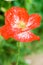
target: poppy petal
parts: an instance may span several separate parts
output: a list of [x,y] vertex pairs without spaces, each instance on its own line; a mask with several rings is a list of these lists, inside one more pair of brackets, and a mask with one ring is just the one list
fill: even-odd
[[19,41],[22,42],[31,42],[35,40],[40,40],[39,36],[37,36],[34,34],[28,31],[24,31],[26,32],[22,32],[17,34],[13,34],[12,38],[14,38],[14,39]]
[[12,24],[19,23],[19,21],[22,21],[27,22],[29,17],[28,13],[27,12],[24,8],[17,7],[13,7],[11,8],[7,11],[5,13],[5,24],[10,24],[8,23]]
[[28,21],[27,26],[26,24],[27,29],[30,29],[28,30],[33,29],[39,27],[40,25],[41,16],[37,14],[31,14]]
[[1,35],[6,39],[8,39],[10,37],[11,31],[8,25],[5,25],[1,27]]

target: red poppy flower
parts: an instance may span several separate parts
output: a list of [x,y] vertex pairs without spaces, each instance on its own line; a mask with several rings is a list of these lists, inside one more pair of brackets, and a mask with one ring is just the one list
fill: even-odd
[[40,39],[39,36],[37,36],[29,31],[40,26],[40,23],[41,17],[37,14],[28,15],[28,14],[24,8],[17,7],[13,7],[9,9],[5,14],[5,24],[1,29],[1,35],[6,39],[10,38],[10,37],[15,39],[16,40],[20,41],[21,42],[30,42],[35,40],[39,40]]

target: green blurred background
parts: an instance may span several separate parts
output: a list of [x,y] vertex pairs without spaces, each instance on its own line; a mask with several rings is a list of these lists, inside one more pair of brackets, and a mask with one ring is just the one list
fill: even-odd
[[[21,47],[20,48],[20,52],[19,57],[20,57],[19,61],[19,65],[25,65],[25,64],[21,58],[25,56],[23,55],[27,55],[33,53],[39,53],[37,52],[42,53],[43,53],[43,0],[17,0],[11,1],[13,0],[9,1],[11,0],[7,1],[7,0],[4,1],[5,0],[0,0],[0,27],[4,25],[5,24],[4,21],[4,14],[7,10],[13,6],[15,6],[24,7],[27,11],[29,14],[36,13],[40,14],[42,18],[40,27],[34,30],[31,31],[40,36],[40,41],[36,41],[29,43],[24,43],[26,44],[20,43]],[[13,40],[14,39],[4,40],[4,39],[1,35],[0,37],[0,65],[15,65],[16,64],[17,54],[17,49],[18,49],[17,45],[17,41]]]

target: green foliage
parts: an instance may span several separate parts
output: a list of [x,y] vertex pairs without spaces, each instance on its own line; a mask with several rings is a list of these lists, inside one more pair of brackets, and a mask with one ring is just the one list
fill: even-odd
[[[41,38],[41,40],[39,42],[37,41],[30,43],[21,43],[20,41],[20,43],[14,40],[15,39],[4,40],[4,39],[1,35],[0,38],[0,65],[18,65],[16,64],[21,65],[29,65],[27,64],[26,64],[24,60],[24,56],[25,56],[34,52],[36,53],[37,52],[41,52],[39,51],[43,52],[43,19],[42,17],[41,26],[40,27],[32,31],[34,32],[34,33],[39,35]],[[6,10],[13,6],[18,6],[26,8],[26,10],[27,10],[29,14],[35,13],[39,13],[43,18],[43,0],[20,0],[10,1],[6,1],[2,0],[4,1],[0,0],[0,26],[4,25],[5,24],[4,21],[4,12],[6,12]],[[17,44],[19,43],[20,49]],[[19,55],[19,59],[18,57]],[[18,51],[18,49],[19,49],[19,50]],[[19,53],[19,54],[18,55],[18,53]]]

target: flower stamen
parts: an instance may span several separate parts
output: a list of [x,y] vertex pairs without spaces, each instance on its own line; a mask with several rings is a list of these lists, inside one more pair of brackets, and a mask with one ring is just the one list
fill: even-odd
[[26,24],[22,21],[20,21],[19,25],[18,23],[18,28],[20,28],[24,29],[26,26]]

